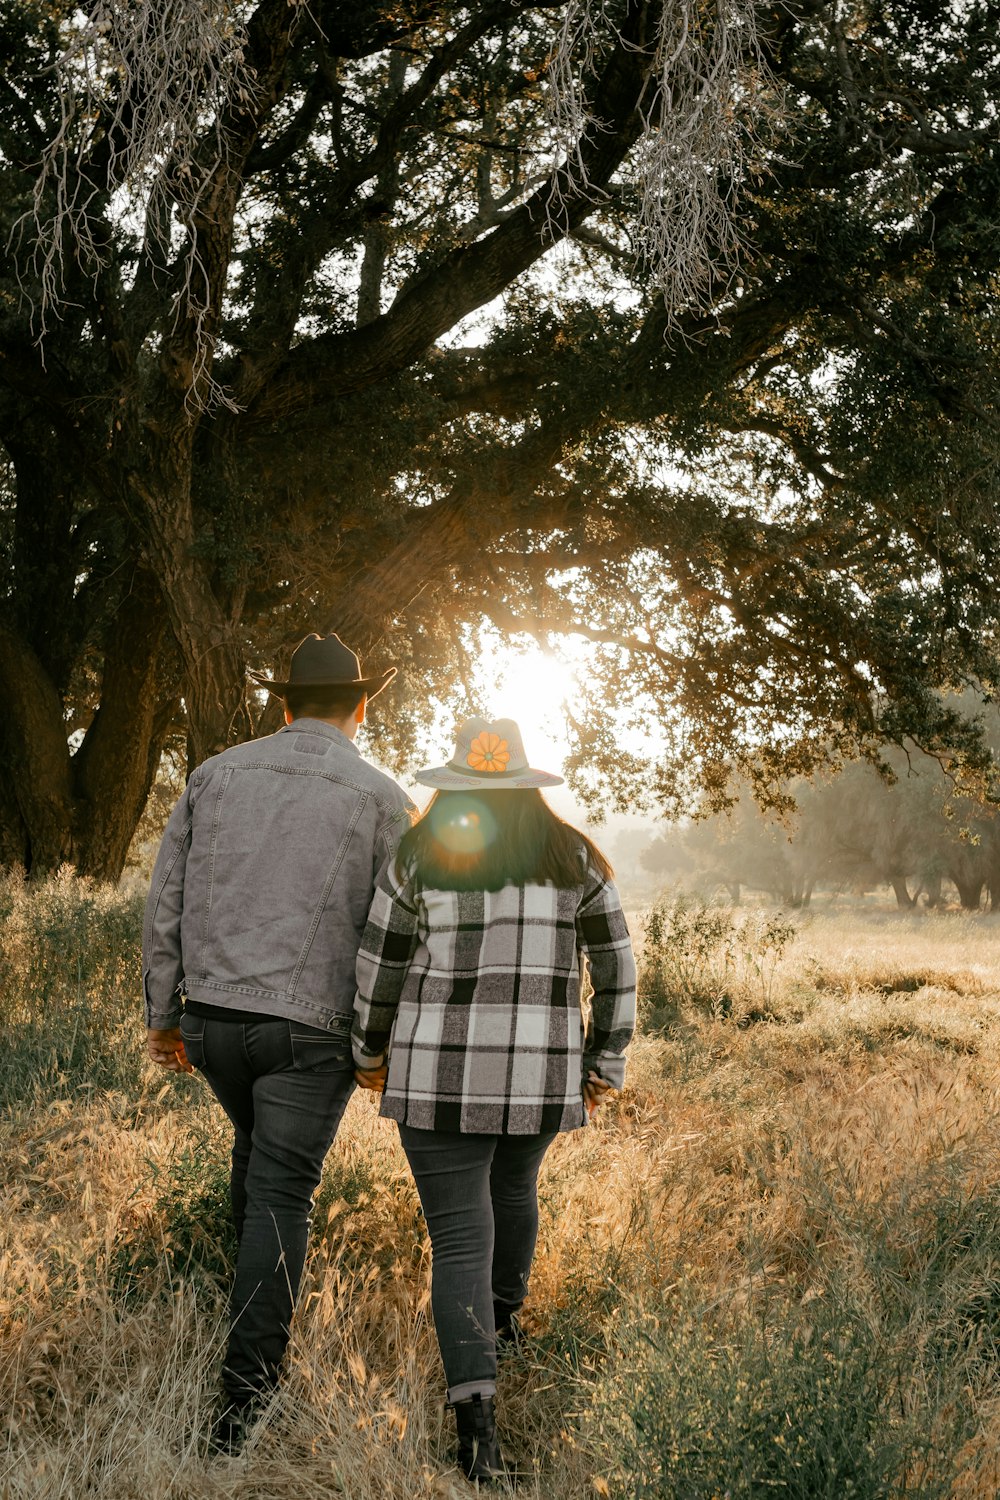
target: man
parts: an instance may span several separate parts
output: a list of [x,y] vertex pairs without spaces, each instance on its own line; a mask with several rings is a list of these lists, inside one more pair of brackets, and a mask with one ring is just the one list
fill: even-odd
[[411,821],[412,804],[396,783],[363,760],[353,742],[371,701],[396,674],[393,667],[378,677],[363,677],[358,657],[337,638],[312,635],[297,646],[287,682],[251,675],[284,701],[285,726],[276,734],[228,749],[196,768],[168,823],[153,872],[143,935],[143,975],[149,1055],[167,1070],[202,1072],[233,1125],[231,1197],[239,1247],[231,1305],[232,1327],[222,1375],[226,1401],[211,1438],[214,1449],[235,1452],[260,1405],[277,1381],[305,1256],[312,1196],[354,1084],[350,1037],[355,991],[355,960],[376,881]]

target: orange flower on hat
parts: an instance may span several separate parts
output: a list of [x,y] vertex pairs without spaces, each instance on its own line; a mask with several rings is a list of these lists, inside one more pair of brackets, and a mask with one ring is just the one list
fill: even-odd
[[492,732],[482,732],[472,740],[466,763],[474,770],[494,773],[504,771],[509,763],[511,756],[506,740]]

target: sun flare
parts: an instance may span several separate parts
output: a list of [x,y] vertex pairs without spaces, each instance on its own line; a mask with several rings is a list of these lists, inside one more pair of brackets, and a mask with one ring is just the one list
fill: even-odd
[[490,664],[495,674],[493,690],[486,695],[490,716],[513,718],[520,727],[527,756],[533,766],[560,774],[566,750],[565,705],[575,694],[577,687],[577,669],[566,657],[543,652],[537,647],[518,649],[504,647],[494,650]]
[[[519,727],[525,752],[531,766],[561,776],[568,745],[565,705],[575,697],[584,662],[583,652],[575,662],[569,650],[561,650],[559,654],[544,652],[533,644],[516,648],[484,634],[478,642],[474,688],[475,712],[492,721],[504,718],[514,719]],[[578,816],[575,800],[564,785],[546,790],[545,796],[563,816]],[[454,726],[458,719],[451,716],[448,705],[441,704],[441,759],[448,760],[454,743]],[[423,807],[430,797],[426,789],[417,784],[409,789],[418,806]]]

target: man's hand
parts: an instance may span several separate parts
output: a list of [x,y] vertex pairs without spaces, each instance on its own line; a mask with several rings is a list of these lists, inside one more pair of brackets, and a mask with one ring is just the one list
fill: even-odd
[[597,1108],[603,1103],[607,1095],[612,1089],[612,1085],[600,1078],[596,1072],[590,1070],[583,1086],[583,1096],[588,1115],[592,1116]]
[[147,1048],[150,1056],[156,1064],[170,1071],[194,1073],[193,1067],[187,1058],[179,1028],[161,1029],[147,1028]]
[[386,1082],[388,1069],[387,1064],[384,1063],[378,1067],[368,1070],[356,1068],[355,1073],[355,1080],[361,1088],[379,1092],[383,1092]]

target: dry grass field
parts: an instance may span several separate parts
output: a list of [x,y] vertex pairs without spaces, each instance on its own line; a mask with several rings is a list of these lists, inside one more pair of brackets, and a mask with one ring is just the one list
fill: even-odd
[[[512,1453],[536,1468],[525,1498],[608,1496],[696,1500],[921,1496],[996,1497],[1000,1481],[1000,923],[986,916],[833,913],[797,919],[794,937],[761,913],[735,919],[669,906],[654,925],[643,973],[644,1035],[635,1043],[628,1088],[591,1129],[558,1140],[543,1169],[541,1235],[527,1323],[531,1346],[501,1373],[502,1424]],[[168,1079],[143,1061],[136,950],[140,899],[56,881],[29,898],[12,885],[1,889],[0,1193],[0,1495],[5,1500],[399,1499],[471,1495],[449,1461],[451,1432],[428,1308],[428,1248],[396,1135],[367,1096],[355,1096],[327,1167],[286,1382],[242,1458],[207,1460],[201,1440],[215,1392],[231,1241],[226,1223],[225,1130],[199,1079]]]

